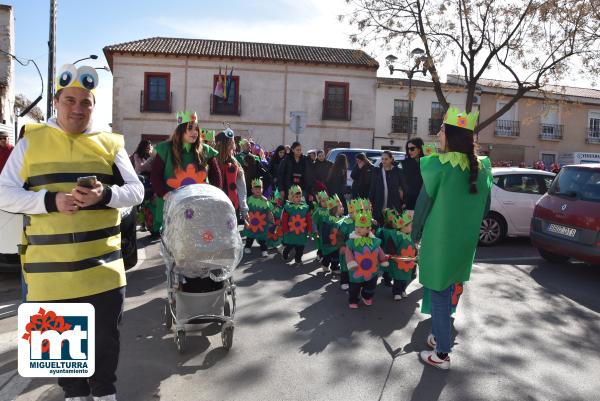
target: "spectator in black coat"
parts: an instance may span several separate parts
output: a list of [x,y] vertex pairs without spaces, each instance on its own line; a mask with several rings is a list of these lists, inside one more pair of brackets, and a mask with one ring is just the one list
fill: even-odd
[[420,171],[419,161],[423,154],[423,146],[424,142],[421,138],[415,137],[406,142],[406,158],[401,161],[403,173],[405,180],[405,208],[408,210],[414,210],[416,202],[422,186],[423,182]]
[[267,169],[270,176],[272,186],[274,191],[277,186],[279,186],[278,175],[280,165],[282,161],[286,156],[285,149],[284,145],[279,145],[275,150],[270,160],[269,161]]
[[346,204],[345,195],[347,183],[347,178],[348,164],[346,155],[342,153],[337,155],[334,163],[330,170],[326,185],[330,196],[337,194],[343,205],[345,210],[347,209]]
[[370,186],[371,178],[374,167],[370,161],[366,156],[365,153],[360,153],[356,155],[356,164],[351,173],[352,183],[352,198],[369,198]]
[[402,209],[404,193],[404,178],[401,170],[393,164],[393,156],[391,152],[386,150],[382,153],[381,162],[381,166],[375,169],[372,174],[369,198],[372,204],[373,210],[373,217],[378,221],[381,226],[383,219],[382,211],[386,208],[395,208],[399,213]]
[[300,142],[294,142],[291,146],[291,151],[280,164],[279,171],[279,175],[280,191],[282,192],[282,196],[287,195],[289,188],[294,185],[299,185],[305,194],[309,189],[310,177],[311,171],[309,158],[302,154],[302,148]]
[[317,158],[311,166],[312,168],[312,176],[314,180],[319,182],[324,185],[326,185],[327,180],[329,176],[329,173],[333,163],[325,159],[325,154],[323,150],[319,150],[317,153]]

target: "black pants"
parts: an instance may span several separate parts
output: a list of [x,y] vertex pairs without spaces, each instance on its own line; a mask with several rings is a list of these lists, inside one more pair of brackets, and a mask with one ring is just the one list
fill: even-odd
[[340,285],[347,284],[349,284],[349,272],[346,272],[342,271],[340,277]]
[[369,299],[373,298],[377,284],[378,278],[377,276],[370,280],[361,283],[357,283],[349,282],[349,303],[354,304],[358,303],[359,299],[359,295],[365,299]]
[[283,254],[283,258],[287,260],[289,258],[289,254],[292,249],[295,249],[295,262],[299,263],[301,261],[304,250],[305,245],[298,245],[284,244]]
[[[266,241],[262,240],[257,240],[258,244],[259,242],[260,250],[262,251],[266,251],[267,249]],[[255,239],[253,238],[249,238],[249,236],[246,240],[246,244],[245,247],[249,249],[250,248],[251,248],[253,244]]]
[[62,388],[65,394],[65,398],[76,397],[87,397],[90,393],[94,396],[99,397],[116,393],[115,383],[117,379],[116,374],[119,357],[120,346],[118,325],[121,320],[125,295],[125,288],[124,287],[91,296],[54,302],[90,303],[95,307],[95,314],[96,337],[95,346],[95,373],[89,378],[59,378],[58,383]]
[[409,283],[409,281],[405,281],[397,280],[393,280],[392,290],[392,294],[395,295],[399,295],[406,290],[407,287]]
[[339,251],[335,251],[335,252],[323,256],[323,258],[321,262],[323,266],[327,266],[331,268],[332,271],[339,271]]

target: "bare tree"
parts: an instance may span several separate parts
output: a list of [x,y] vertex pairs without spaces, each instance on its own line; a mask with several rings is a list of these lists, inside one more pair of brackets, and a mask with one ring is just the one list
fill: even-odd
[[340,20],[347,19],[357,30],[351,37],[352,41],[364,46],[374,42],[387,49],[406,49],[418,43],[424,47],[426,59],[424,67],[431,75],[438,100],[447,109],[448,105],[437,67],[450,58],[456,60],[467,92],[465,110],[471,111],[478,80],[488,71],[495,67],[504,75],[509,74],[516,84],[515,92],[507,103],[493,115],[478,124],[477,131],[483,129],[505,113],[529,91],[542,91],[546,84],[572,74],[587,76],[594,80],[600,71],[600,0],[391,0],[346,0],[350,7],[350,14],[339,16]]
[[[14,107],[15,109],[24,110],[32,103],[25,95],[21,94],[17,94],[15,97]],[[30,115],[34,119],[39,122],[44,120],[44,115],[41,109],[37,106],[35,106],[26,114]]]

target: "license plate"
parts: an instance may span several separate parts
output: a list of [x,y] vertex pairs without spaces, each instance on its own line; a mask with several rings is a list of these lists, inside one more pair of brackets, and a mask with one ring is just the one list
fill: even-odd
[[577,230],[575,229],[555,224],[550,224],[547,229],[549,233],[550,232],[570,237],[572,238],[575,237]]

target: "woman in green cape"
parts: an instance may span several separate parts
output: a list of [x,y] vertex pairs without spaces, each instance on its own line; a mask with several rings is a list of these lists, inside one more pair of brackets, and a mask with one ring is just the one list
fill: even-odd
[[419,281],[429,291],[432,319],[432,333],[426,343],[435,349],[421,352],[420,357],[424,362],[441,369],[450,369],[451,332],[452,290],[455,284],[469,280],[482,220],[489,210],[490,194],[492,183],[491,163],[487,157],[477,158],[473,134],[479,112],[466,113],[450,107],[447,112],[438,135],[440,148],[445,152],[421,158],[420,167],[424,184],[418,199],[414,216],[412,237],[415,242],[421,240],[421,246],[419,254]]

